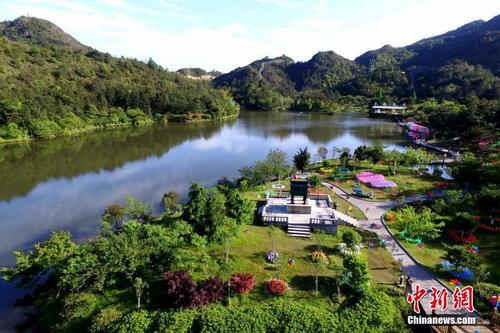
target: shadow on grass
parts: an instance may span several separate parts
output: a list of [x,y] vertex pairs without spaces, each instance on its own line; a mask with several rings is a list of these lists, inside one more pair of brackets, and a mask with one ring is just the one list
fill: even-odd
[[[306,276],[295,276],[291,278],[290,282],[290,286],[294,289],[307,292],[315,292],[315,275],[308,275]],[[325,297],[330,297],[336,289],[336,285],[334,277],[330,277],[318,276],[318,290],[319,294]]]

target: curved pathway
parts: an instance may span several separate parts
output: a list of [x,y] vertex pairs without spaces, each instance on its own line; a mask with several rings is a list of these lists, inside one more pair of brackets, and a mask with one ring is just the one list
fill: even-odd
[[[364,220],[358,220],[355,226],[368,230],[377,234],[379,238],[383,240],[386,248],[396,261],[401,263],[403,271],[409,277],[411,284],[418,284],[422,287],[428,290],[433,286],[439,289],[445,286],[449,291],[449,305],[453,304],[452,295],[452,290],[445,285],[440,281],[430,272],[416,261],[401,245],[385,225],[383,220],[383,216],[386,211],[397,206],[396,201],[377,201],[357,198],[350,195],[342,189],[333,184],[325,181],[323,185],[329,188],[338,195],[363,211],[368,219]],[[497,332],[485,326],[489,323],[481,317],[479,313],[475,312],[471,313],[467,311],[455,311],[450,309],[446,312],[436,311],[438,315],[444,314],[449,315],[472,316],[477,318],[477,324],[481,324],[481,326],[454,326],[457,332]],[[432,313],[429,307],[429,292],[420,304],[426,314]],[[404,199],[405,203],[426,199],[426,195],[416,195]],[[369,228],[372,223],[382,224],[383,227],[377,229]]]

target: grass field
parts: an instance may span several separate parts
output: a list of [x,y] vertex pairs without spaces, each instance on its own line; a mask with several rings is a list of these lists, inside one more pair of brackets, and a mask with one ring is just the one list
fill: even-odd
[[[421,193],[425,193],[436,186],[435,184],[440,179],[428,175],[418,176],[412,168],[402,167],[398,167],[396,175],[391,175],[389,171],[389,166],[381,163],[375,164],[364,161],[359,163],[349,162],[353,170],[350,175],[345,176],[344,179],[335,184],[346,191],[351,194],[354,187],[360,188],[365,192],[373,192],[376,200],[385,200],[393,198],[389,189],[376,189],[363,185],[357,186],[356,175],[363,171],[368,171],[376,173],[384,174],[385,178],[396,183],[398,191],[402,196],[408,196]],[[334,159],[330,168],[334,169],[339,166],[340,162]],[[320,173],[321,165],[313,166],[313,170]],[[330,177],[331,173],[321,173],[326,180]]]
[[[274,245],[281,258],[280,263],[275,265],[265,262],[266,255],[272,248],[272,240],[269,234],[270,227],[260,226],[243,226],[237,239],[232,242],[230,256],[233,262],[232,272],[250,272],[256,276],[257,282],[256,290],[248,298],[255,301],[268,297],[266,293],[266,284],[269,279],[278,276],[288,281],[291,289],[287,296],[315,303],[328,303],[335,286],[334,278],[338,272],[333,266],[342,267],[342,257],[336,252],[335,247],[341,240],[341,233],[349,227],[340,226],[337,235],[326,235],[321,248],[327,255],[330,263],[324,267],[318,268],[309,258],[311,252],[317,249],[318,240],[317,235],[313,233],[311,239],[302,239],[290,237],[283,230],[278,230],[274,238]],[[363,237],[364,246],[363,253],[368,261],[372,276],[374,286],[393,286],[399,277],[399,269],[397,264],[384,248],[368,249],[365,243],[375,240],[375,235],[367,232],[360,232]],[[212,248],[213,255],[220,258],[224,255],[221,246]],[[318,269],[319,283],[319,296],[314,293],[315,287],[314,276]],[[288,258],[295,258],[295,264],[291,267],[287,265]]]

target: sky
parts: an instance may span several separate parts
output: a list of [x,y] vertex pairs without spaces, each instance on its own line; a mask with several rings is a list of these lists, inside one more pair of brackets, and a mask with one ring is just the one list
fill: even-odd
[[496,0],[156,0],[0,0],[0,21],[11,20],[22,15],[27,15],[46,19],[56,24],[84,44],[116,56],[122,56],[146,60],[150,58],[169,70],[175,70],[185,67],[198,67],[226,72],[266,56],[275,57],[285,54],[297,61],[306,61],[319,51],[332,50],[346,58],[353,59],[368,50],[376,49],[384,45],[404,46],[425,38],[452,30],[471,21],[480,19],[487,20],[500,13],[500,1]]

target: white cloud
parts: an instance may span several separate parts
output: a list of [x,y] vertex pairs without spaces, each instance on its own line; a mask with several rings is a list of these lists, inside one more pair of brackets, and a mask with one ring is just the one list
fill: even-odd
[[[197,67],[227,71],[265,56],[273,57],[285,54],[296,60],[305,61],[318,51],[332,50],[341,55],[352,59],[370,49],[378,48],[385,44],[403,46],[423,38],[448,31],[477,18],[488,18],[500,11],[500,4],[492,0],[482,0],[482,6],[473,6],[465,0],[420,1],[385,12],[377,16],[366,12],[339,19],[329,2],[328,12],[324,13],[326,1],[322,0],[307,2],[312,5],[300,18],[277,25],[269,24],[264,33],[256,33],[255,27],[227,20],[214,27],[207,27],[200,24],[177,31],[161,29],[153,25],[155,20],[148,20],[148,16],[136,17],[137,12],[156,17],[169,14],[185,15],[179,0],[162,0],[157,8],[164,8],[167,14],[153,8],[139,7],[136,2],[121,0],[101,0],[116,9],[112,11],[67,0],[54,0],[48,5],[43,0],[24,0],[4,5],[12,18],[26,13],[52,21],[83,43],[114,55],[133,57],[144,60],[151,57],[164,67],[174,70],[183,67]],[[281,6],[303,6],[304,2],[285,0],[255,0],[260,2]]]

